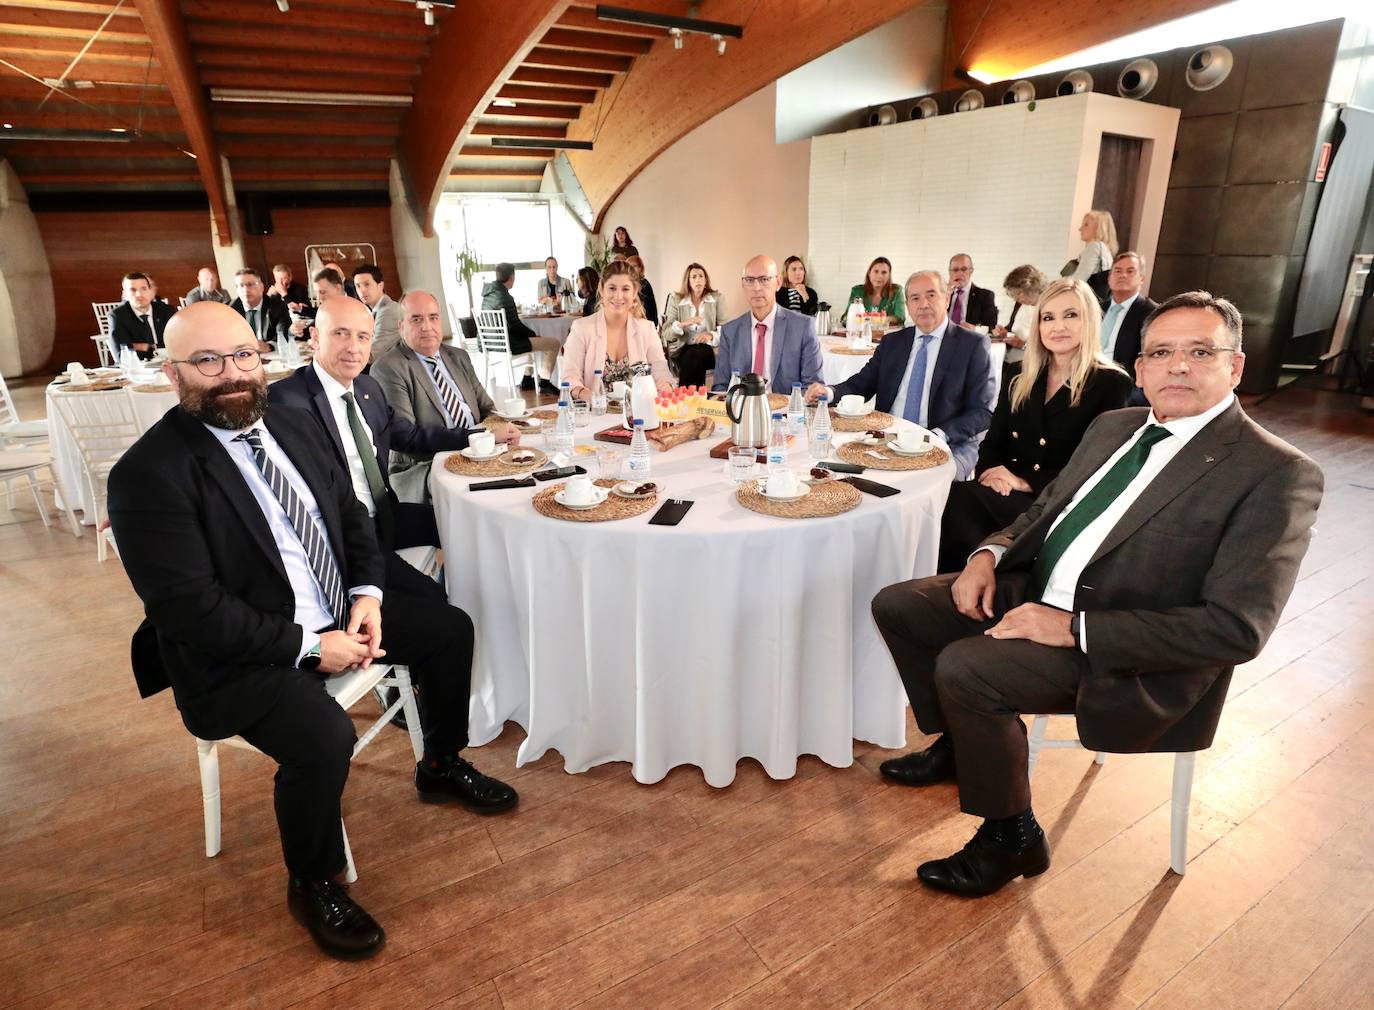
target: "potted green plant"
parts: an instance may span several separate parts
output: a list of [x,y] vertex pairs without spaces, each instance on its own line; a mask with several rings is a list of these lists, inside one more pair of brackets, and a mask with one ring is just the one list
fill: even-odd
[[584,256],[587,266],[595,270],[598,275],[602,274],[610,259],[609,246],[605,239],[595,234],[589,234],[584,245]]
[[464,246],[457,254],[457,268],[459,275],[463,281],[469,300],[469,311],[475,315],[476,304],[473,295],[471,280],[481,270],[482,264],[475,250],[468,246]]

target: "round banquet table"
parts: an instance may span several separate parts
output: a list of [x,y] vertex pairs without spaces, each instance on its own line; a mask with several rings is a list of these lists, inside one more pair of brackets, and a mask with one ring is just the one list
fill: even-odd
[[576,313],[566,313],[558,315],[536,315],[520,316],[521,321],[539,336],[544,337],[555,337],[560,341],[560,345],[565,344],[568,338],[573,321],[582,317]]
[[[652,477],[666,498],[685,498],[695,503],[677,527],[649,525],[653,511],[616,522],[577,523],[543,516],[530,503],[537,487],[469,492],[473,478],[452,474],[437,456],[430,477],[451,602],[471,614],[477,628],[469,733],[475,746],[492,741],[512,719],[527,731],[516,760],[521,766],[556,748],[570,773],[611,761],[628,761],[638,782],[656,783],[678,764],[696,765],[713,787],[731,783],[740,759],[752,756],[775,778],[791,777],[800,754],[814,754],[835,767],[851,765],[855,738],[893,749],[905,744],[905,696],[892,661],[870,617],[870,600],[888,584],[935,572],[939,523],[954,468],[951,462],[924,471],[868,471],[866,476],[902,490],[886,499],[867,495],[851,512],[827,518],[779,519],[748,511],[736,501],[722,462],[706,455],[722,436],[653,452]],[[587,432],[607,426],[597,418]]]

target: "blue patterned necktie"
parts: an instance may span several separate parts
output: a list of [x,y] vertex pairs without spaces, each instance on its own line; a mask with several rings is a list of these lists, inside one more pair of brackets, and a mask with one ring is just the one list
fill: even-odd
[[934,337],[930,334],[920,334],[921,345],[917,351],[909,382],[906,400],[902,415],[904,419],[920,425],[923,392],[928,365],[928,344]]
[[1116,318],[1122,311],[1122,305],[1114,301],[1108,310],[1102,325],[1101,338],[1101,347],[1104,353],[1109,351],[1111,346],[1110,342]]
[[444,369],[440,369],[440,363],[437,357],[422,357],[439,391],[441,400],[449,417],[449,427],[472,428],[477,426],[472,413]]
[[327,600],[336,625],[341,628],[346,626],[348,614],[347,598],[340,573],[329,549],[327,538],[285,476],[268,457],[262,444],[260,433],[255,429],[237,435],[234,440],[244,442],[250,447],[258,468],[283,509],[304,549],[311,569]]

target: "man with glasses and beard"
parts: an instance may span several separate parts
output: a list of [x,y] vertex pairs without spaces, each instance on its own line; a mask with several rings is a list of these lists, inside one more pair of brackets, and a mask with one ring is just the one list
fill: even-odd
[[162,367],[181,400],[122,456],[109,477],[109,515],[130,580],[145,605],[146,618],[133,637],[132,664],[143,697],[170,686],[185,726],[199,738],[213,740],[238,735],[278,762],[275,802],[288,880],[287,906],[325,952],[340,958],[368,957],[384,944],[384,932],[335,879],[345,868],[340,802],[356,738],[352,720],[321,687],[323,678],[381,658],[410,665],[418,683],[426,755],[416,770],[417,792],[427,803],[454,799],[483,814],[511,808],[518,798],[508,786],[482,776],[482,804],[471,803],[473,769],[463,760],[473,629],[468,617],[441,601],[408,599],[402,592],[384,592],[386,566],[370,520],[317,421],[305,412],[275,405],[270,411],[257,342],[244,319],[227,305],[204,301],[179,312],[166,331],[169,360]]

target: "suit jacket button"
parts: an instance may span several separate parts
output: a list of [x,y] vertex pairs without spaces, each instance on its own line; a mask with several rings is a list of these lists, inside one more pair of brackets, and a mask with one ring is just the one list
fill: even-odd
[[1035,471],[1039,471],[1040,467],[1041,466],[1037,463],[1033,465],[1033,470]]
[[1012,436],[1014,439],[1019,438],[1019,433],[1016,431],[1012,431]]
[[1042,438],[1039,439],[1039,444],[1040,446],[1044,446],[1048,443],[1046,443],[1046,439],[1042,437]]

